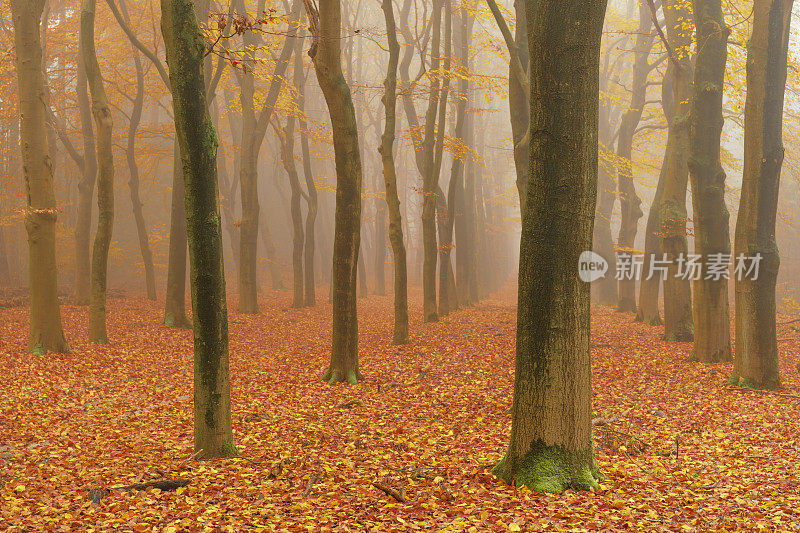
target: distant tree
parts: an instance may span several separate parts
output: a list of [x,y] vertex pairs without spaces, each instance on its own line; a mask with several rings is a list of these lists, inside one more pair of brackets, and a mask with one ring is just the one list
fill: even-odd
[[92,102],[92,114],[97,128],[98,194],[98,225],[92,251],[91,285],[89,323],[89,337],[91,342],[108,342],[106,321],[107,264],[112,235],[114,218],[114,172],[112,135],[113,119],[97,57],[95,46],[95,0],[83,0],[81,7],[81,39],[80,46]]
[[63,333],[58,297],[55,240],[57,213],[53,184],[52,169],[47,141],[46,116],[46,105],[41,96],[45,91],[42,68],[42,50],[40,38],[40,22],[45,0],[11,0],[20,109],[20,144],[27,202],[24,219],[29,243],[30,324],[28,351],[41,355],[48,351],[70,352]]
[[337,180],[332,290],[333,316],[333,334],[331,364],[322,378],[330,383],[343,382],[353,384],[362,379],[358,361],[358,345],[356,277],[360,242],[362,170],[359,148],[359,140],[354,108],[350,91],[341,69],[341,9],[340,0],[319,0],[319,13],[310,0],[303,0],[310,24],[313,41],[309,54],[313,61],[318,81],[326,101],[332,126]]
[[731,360],[730,327],[727,278],[723,277],[706,276],[708,265],[730,254],[729,225],[729,214],[724,200],[726,175],[720,161],[720,144],[723,125],[723,100],[725,71],[727,60],[727,41],[731,30],[726,26],[720,0],[693,0],[693,14],[696,31],[697,53],[695,63],[693,93],[689,118],[689,168],[694,214],[695,252],[700,256],[703,267],[700,279],[694,281],[693,314],[695,338],[691,359],[706,363]]
[[787,63],[793,0],[755,0],[752,33],[747,46],[747,95],[745,109],[744,171],[740,206],[736,225],[735,244],[735,258],[761,256],[758,277],[753,274],[736,277],[736,343],[733,381],[750,387],[776,389],[782,387],[780,379],[776,331],[776,301],[775,291],[780,260],[775,233],[780,177],[785,152],[782,137],[784,101],[787,73]]
[[400,48],[398,40],[392,0],[381,0],[386,25],[389,54],[387,73],[384,83],[385,90],[382,99],[385,110],[385,126],[379,149],[382,159],[384,180],[389,217],[389,237],[392,249],[394,274],[394,325],[393,344],[404,344],[408,342],[407,266],[402,221],[398,191],[396,168],[393,151],[396,131],[397,72],[398,68]]
[[170,80],[173,91],[173,104],[176,132],[180,144],[185,182],[185,200],[189,245],[195,357],[194,390],[195,449],[200,457],[208,458],[237,455],[231,425],[227,310],[224,274],[221,222],[217,184],[217,154],[218,138],[208,110],[203,66],[206,44],[197,22],[192,0],[161,0],[162,19],[161,26],[166,49]]
[[606,0],[529,0],[528,32],[531,62],[530,119],[530,168],[522,226],[520,256],[515,383],[510,444],[504,457],[493,472],[507,482],[544,492],[560,492],[568,488],[586,489],[597,487],[598,471],[592,440],[591,420],[590,335],[590,286],[579,279],[576,270],[580,253],[591,248],[598,172],[598,105],[600,44],[606,5]]

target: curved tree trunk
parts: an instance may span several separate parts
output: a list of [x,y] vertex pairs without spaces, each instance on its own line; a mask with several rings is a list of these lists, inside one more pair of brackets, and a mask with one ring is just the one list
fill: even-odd
[[669,263],[667,274],[664,280],[664,309],[665,339],[669,341],[693,341],[692,300],[690,281],[678,276],[678,259],[688,255],[688,245],[686,231],[687,211],[686,202],[688,175],[689,135],[689,115],[691,106],[693,73],[692,64],[686,52],[691,45],[692,35],[683,22],[691,17],[687,4],[679,0],[668,0],[663,6],[670,49],[685,51],[679,57],[679,65],[669,64],[668,73],[672,93],[670,97],[674,110],[669,115],[668,139],[665,155],[666,174],[663,194],[659,208],[659,224],[661,239],[661,253],[665,255]]
[[106,323],[107,264],[113,228],[114,212],[114,171],[112,138],[113,118],[104,87],[94,43],[95,10],[96,0],[83,0],[81,8],[81,49],[92,102],[92,112],[97,130],[98,192],[98,225],[92,251],[92,262],[89,325],[89,337],[91,342],[108,342]]
[[730,327],[727,278],[706,279],[706,267],[716,257],[730,257],[729,214],[724,201],[726,176],[720,161],[720,142],[724,120],[722,115],[725,70],[727,59],[727,41],[730,31],[725,22],[720,0],[693,0],[693,15],[696,29],[697,53],[689,124],[690,130],[690,153],[688,164],[692,189],[695,235],[695,251],[703,267],[700,279],[694,281],[693,319],[695,330],[695,342],[691,359],[707,363],[731,360]]
[[[629,107],[622,117],[618,139],[617,154],[620,159],[620,165],[618,177],[618,192],[621,208],[621,223],[618,241],[619,255],[633,255],[639,219],[643,216],[641,209],[641,200],[638,196],[635,189],[632,165],[633,144],[637,129],[642,116],[646,100],[648,74],[651,70],[648,60],[653,44],[655,34],[651,33],[652,27],[651,13],[644,0],[639,4],[639,25],[635,42],[633,74],[631,99]],[[632,278],[619,280],[619,295],[617,310],[623,312],[636,312],[636,280]]]
[[83,146],[83,163],[81,167],[81,177],[78,184],[77,216],[74,234],[75,238],[75,258],[76,262],[75,281],[75,304],[83,306],[89,304],[91,271],[90,244],[92,220],[92,203],[97,173],[97,163],[95,151],[95,144],[90,103],[88,93],[88,84],[82,54],[79,52],[76,90],[81,126]]
[[176,131],[181,149],[186,188],[185,200],[191,262],[191,284],[194,327],[195,370],[194,375],[194,449],[202,459],[237,455],[231,425],[228,340],[228,330],[221,227],[218,196],[216,154],[218,141],[206,102],[203,63],[205,47],[191,0],[162,0],[162,29],[170,70]]
[[55,228],[57,217],[52,170],[47,142],[45,102],[41,97],[44,91],[42,56],[39,27],[45,0],[11,0],[20,109],[20,144],[27,202],[24,221],[29,243],[30,324],[28,351],[39,355],[48,351],[70,352],[63,332],[58,298],[55,242]]
[[396,171],[393,152],[396,128],[396,108],[397,74],[400,48],[396,33],[397,33],[393,9],[392,0],[382,0],[382,7],[386,24],[389,55],[387,74],[384,83],[385,90],[382,100],[385,110],[385,127],[379,150],[382,159],[384,180],[389,217],[389,237],[392,249],[394,276],[394,323],[393,344],[404,344],[408,342],[407,272],[406,257]]
[[507,482],[544,492],[560,492],[571,487],[585,490],[596,488],[599,475],[592,440],[590,345],[590,286],[580,281],[574,270],[581,252],[591,247],[597,183],[598,147],[598,91],[599,53],[606,0],[538,0],[532,8],[528,29],[531,58],[531,124],[530,169],[523,220],[520,259],[516,362],[512,427],[508,451],[493,472]]
[[289,178],[291,193],[290,205],[292,224],[293,248],[292,256],[293,260],[293,300],[292,307],[299,308],[304,306],[304,274],[303,264],[305,235],[302,214],[302,191],[294,159],[294,133],[295,129],[294,118],[290,116],[287,121],[287,125],[282,132],[278,131],[281,143],[281,160]]
[[341,9],[340,0],[319,0],[319,14],[310,0],[304,0],[314,40],[309,54],[313,60],[318,81],[326,101],[332,125],[337,179],[333,271],[333,335],[331,363],[323,378],[330,383],[345,382],[353,384],[362,379],[358,362],[358,340],[356,279],[360,240],[362,171],[357,127],[354,108],[349,87],[344,78],[341,67]]
[[[136,72],[136,93],[131,114],[127,141],[126,156],[130,174],[128,183],[130,191],[130,196],[145,273],[146,288],[148,299],[155,301],[156,297],[155,272],[152,253],[149,242],[139,191],[139,172],[136,157],[135,147],[137,130],[141,120],[144,102],[144,71],[139,54],[134,51],[134,61]],[[128,18],[125,2],[121,1],[120,6],[126,19]]]
[[753,28],[748,45],[747,70],[747,96],[745,110],[745,152],[741,202],[736,226],[735,245],[736,258],[761,256],[758,274],[736,276],[736,355],[732,380],[748,387],[775,389],[781,388],[776,331],[776,311],[775,290],[780,261],[775,235],[775,231],[780,175],[785,152],[782,139],[782,122],[787,72],[787,58],[793,0],[755,0]]

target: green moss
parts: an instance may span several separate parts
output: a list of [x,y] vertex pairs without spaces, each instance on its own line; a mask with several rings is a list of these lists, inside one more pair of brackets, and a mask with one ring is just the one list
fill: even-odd
[[42,343],[38,343],[32,348],[31,353],[34,355],[46,355],[47,351],[41,344]]
[[167,313],[164,320],[164,324],[165,326],[170,328],[175,327],[175,318],[173,314],[171,313]]
[[551,493],[560,493],[567,489],[586,490],[599,489],[598,480],[602,479],[594,455],[594,448],[593,444],[582,450],[575,452],[569,452],[561,446],[548,446],[539,441],[532,445],[530,450],[516,467],[509,463],[509,457],[504,458],[493,470],[493,474],[517,486],[526,487],[536,492]]
[[238,450],[232,438],[223,444],[220,450],[220,454],[225,457],[235,457],[239,455]]

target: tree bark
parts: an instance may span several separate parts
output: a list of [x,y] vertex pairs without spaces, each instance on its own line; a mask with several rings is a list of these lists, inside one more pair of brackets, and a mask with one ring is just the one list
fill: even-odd
[[754,7],[753,30],[748,42],[747,73],[747,96],[745,108],[745,153],[741,200],[735,234],[735,257],[761,256],[758,276],[737,276],[735,281],[736,311],[736,351],[732,382],[755,388],[781,389],[776,331],[776,301],[775,292],[780,260],[775,234],[780,176],[785,151],[782,138],[784,99],[787,74],[788,47],[793,0],[756,0]]
[[300,185],[299,178],[294,160],[294,140],[295,124],[294,117],[290,116],[287,121],[287,125],[282,132],[277,128],[276,129],[281,138],[281,159],[288,176],[291,190],[290,207],[292,223],[293,249],[292,253],[293,263],[293,300],[292,307],[299,308],[304,307],[304,287],[305,273],[303,268],[304,248],[304,227],[302,215],[302,197],[303,193]]
[[24,220],[29,242],[30,324],[28,351],[43,356],[47,351],[70,352],[63,333],[58,297],[55,243],[55,229],[57,217],[52,170],[47,142],[41,45],[39,27],[45,0],[12,0],[11,5],[16,53],[16,62],[20,107],[20,145],[26,190],[26,207]]
[[231,426],[227,311],[225,288],[221,225],[218,194],[216,157],[218,140],[207,106],[203,69],[205,46],[191,0],[162,0],[162,27],[173,94],[173,105],[177,136],[180,144],[185,181],[185,207],[189,237],[190,269],[194,331],[195,370],[194,375],[194,436],[195,450],[201,458],[210,458],[236,455]]
[[597,487],[598,472],[591,431],[590,306],[590,285],[581,282],[574,271],[580,254],[591,246],[597,183],[598,147],[598,83],[600,43],[606,5],[606,0],[540,0],[528,3],[528,31],[531,56],[531,107],[530,172],[523,218],[520,262],[515,385],[510,443],[506,455],[493,472],[506,481],[538,491],[558,493],[570,487],[585,490]]
[[693,0],[693,14],[696,31],[697,53],[689,124],[690,132],[688,165],[692,191],[695,234],[695,250],[703,266],[701,279],[694,281],[693,319],[695,330],[695,341],[691,359],[706,363],[731,360],[730,330],[727,279],[706,279],[706,267],[714,254],[730,255],[729,214],[724,201],[726,176],[720,161],[720,140],[724,121],[722,111],[725,69],[727,58],[727,41],[730,31],[725,22],[720,0]]
[[344,78],[341,67],[341,0],[319,0],[319,14],[310,0],[304,0],[314,39],[309,54],[313,60],[318,81],[326,101],[332,125],[337,180],[333,269],[333,333],[331,363],[323,378],[327,383],[344,382],[353,384],[362,379],[358,361],[358,333],[356,279],[360,240],[362,167],[360,158],[358,132],[350,89]]
[[673,51],[680,50],[678,65],[669,64],[667,70],[672,93],[669,98],[672,103],[673,110],[668,116],[668,134],[665,161],[666,168],[663,195],[658,209],[661,240],[661,252],[669,262],[664,284],[664,320],[666,341],[693,341],[692,300],[690,281],[679,277],[677,263],[679,257],[689,255],[686,228],[687,215],[686,200],[688,178],[689,134],[689,117],[691,108],[693,67],[688,54],[692,39],[691,33],[685,29],[683,21],[689,20],[691,15],[687,4],[679,0],[668,0],[663,4],[668,44]]
[[106,321],[107,264],[113,229],[114,213],[114,172],[112,136],[113,118],[106,94],[94,44],[95,28],[95,0],[83,0],[81,7],[81,50],[92,101],[92,112],[97,130],[97,144],[96,149],[98,165],[98,224],[92,251],[91,285],[89,321],[89,341],[104,343],[108,342]]
[[[144,71],[139,54],[134,51],[134,61],[136,72],[136,93],[133,103],[128,132],[126,155],[130,175],[128,184],[130,192],[130,197],[145,274],[146,287],[148,299],[156,301],[155,271],[152,252],[151,250],[139,192],[139,173],[135,148],[137,130],[141,120],[144,103]],[[127,8],[122,0],[120,4],[124,17],[128,19]]]
[[75,238],[75,257],[76,261],[75,284],[75,304],[84,306],[89,304],[91,277],[90,243],[92,220],[92,203],[97,173],[97,161],[95,151],[95,143],[90,103],[88,93],[88,84],[82,54],[79,52],[77,61],[78,65],[76,89],[82,133],[83,151],[81,170],[81,177],[78,184],[77,217],[74,234]]
[[[648,74],[651,70],[648,60],[655,36],[651,31],[653,23],[646,2],[642,1],[639,6],[639,25],[635,41],[631,101],[628,109],[624,114],[621,121],[618,139],[617,154],[620,160],[618,179],[618,192],[621,208],[621,223],[618,241],[619,254],[633,254],[639,219],[642,217],[641,200],[638,196],[635,189],[632,165],[633,144],[637,129],[642,116],[646,100]],[[617,310],[621,312],[636,312],[636,279],[621,279],[619,283],[619,295]]]
[[183,199],[185,195],[184,179],[179,142],[176,134],[173,146],[173,185],[171,195],[170,232],[164,326],[187,329],[193,327],[186,313],[185,301],[187,249],[188,239],[187,235],[185,206]]
[[407,264],[406,253],[403,236],[403,230],[395,162],[393,152],[396,130],[396,112],[397,74],[400,48],[398,40],[392,0],[381,0],[386,25],[389,54],[387,73],[384,83],[385,90],[382,99],[385,111],[385,126],[379,149],[382,161],[384,181],[389,217],[389,237],[392,249],[394,277],[394,321],[393,344],[408,344]]

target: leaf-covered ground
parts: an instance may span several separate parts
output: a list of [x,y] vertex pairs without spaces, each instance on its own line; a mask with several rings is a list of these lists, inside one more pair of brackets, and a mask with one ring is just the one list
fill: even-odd
[[[192,461],[192,333],[160,327],[161,306],[143,300],[114,299],[109,302],[111,345],[99,346],[85,342],[87,309],[64,307],[64,319],[74,354],[34,356],[24,353],[27,309],[0,309],[0,530],[19,531],[385,531],[599,531],[669,531],[800,530],[798,463],[800,382],[796,367],[800,358],[799,333],[787,324],[779,328],[784,396],[729,388],[725,380],[731,366],[685,363],[691,345],[661,342],[657,328],[633,323],[633,317],[597,307],[593,316],[593,381],[598,459],[606,479],[599,493],[536,494],[501,484],[488,471],[501,456],[508,438],[513,377],[515,310],[510,292],[427,326],[412,320],[412,343],[401,347],[391,346],[391,298],[374,296],[360,301],[360,358],[366,382],[354,387],[328,386],[318,381],[327,364],[330,336],[330,308],[325,302],[313,309],[287,309],[288,294],[264,299],[259,317],[231,313],[231,371],[234,433],[242,458],[210,462]],[[89,491],[163,479],[186,478],[190,484],[175,491],[98,490]],[[404,504],[371,485],[375,482],[406,495]],[[419,298],[413,298],[412,317],[420,316]]]

